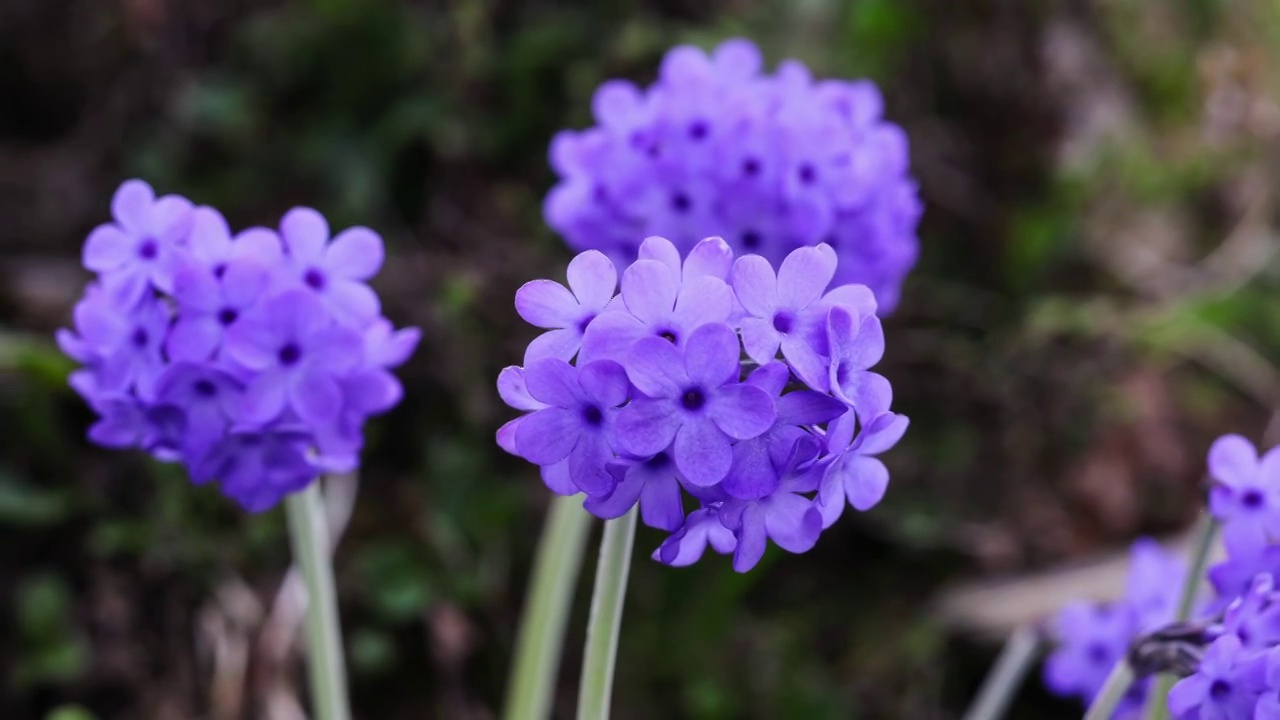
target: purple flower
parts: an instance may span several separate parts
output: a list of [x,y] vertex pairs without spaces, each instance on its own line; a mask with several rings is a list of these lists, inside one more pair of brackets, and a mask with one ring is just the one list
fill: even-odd
[[567,275],[569,288],[550,280],[534,280],[521,287],[516,296],[516,308],[521,317],[534,326],[550,329],[531,343],[525,354],[525,365],[548,356],[568,362],[577,354],[587,327],[604,309],[613,298],[617,283],[617,274],[612,262],[600,252],[588,251],[577,256],[569,263]]
[[822,515],[812,500],[798,493],[813,491],[804,477],[793,477],[784,480],[776,492],[761,498],[750,500],[734,499],[725,502],[719,513],[721,522],[732,531],[736,540],[733,563],[734,570],[745,573],[755,566],[763,556],[768,538],[788,552],[803,553],[812,548],[823,528]]
[[1210,493],[1210,510],[1223,524],[1223,539],[1232,553],[1246,553],[1269,544],[1271,540],[1280,536],[1280,448],[1274,448],[1259,459],[1253,445],[1239,435],[1227,435],[1218,439],[1210,449],[1208,458],[1209,472],[1217,483]]
[[324,472],[348,471],[357,467],[365,420],[398,404],[404,390],[390,370],[406,361],[421,338],[417,328],[397,329],[378,314],[379,300],[364,283],[382,264],[382,241],[367,228],[351,228],[328,243],[328,224],[314,210],[296,209],[281,222],[289,246],[273,231],[258,227],[233,235],[221,213],[174,196],[155,199],[149,185],[131,180],[120,187],[112,206],[117,223],[98,228],[85,244],[85,264],[99,274],[75,309],[74,330],[59,330],[56,337],[63,351],[83,366],[70,374],[69,383],[100,416],[88,432],[91,440],[106,447],[143,449],[161,461],[182,461],[196,482],[219,480],[223,491],[251,510],[263,510]]
[[612,491],[615,480],[605,466],[614,456],[613,430],[619,406],[627,400],[630,388],[624,368],[612,361],[598,361],[576,368],[557,358],[545,358],[532,362],[525,370],[524,377],[530,397],[548,406],[525,416],[515,430],[514,446],[521,456],[541,466],[552,465],[568,459],[569,480],[589,495],[606,494]]
[[248,512],[259,512],[271,508],[286,495],[301,489],[317,478],[321,471],[309,462],[306,457],[307,435],[300,431],[235,432],[224,437],[221,442],[191,466],[192,480],[200,484],[217,480],[223,493],[235,500]]
[[285,215],[280,224],[280,231],[289,257],[292,279],[322,298],[330,310],[341,323],[355,327],[362,327],[376,318],[380,310],[378,296],[364,282],[377,273],[384,259],[384,250],[381,238],[369,228],[355,227],[343,231],[330,241],[330,228],[324,217],[311,208],[294,208]]
[[274,297],[240,320],[227,334],[225,349],[231,359],[255,375],[248,385],[240,411],[241,419],[252,424],[268,424],[290,408],[305,422],[321,425],[333,422],[342,410],[341,376],[355,369],[362,362],[362,338],[350,329],[336,325],[324,304],[312,292],[293,290]]
[[869,313],[861,318],[845,305],[835,305],[827,312],[826,329],[830,355],[828,380],[833,394],[855,410],[860,418],[867,420],[887,412],[892,402],[892,390],[887,378],[868,370],[880,360],[884,352],[884,336],[879,318]]
[[689,514],[683,525],[656,549],[652,555],[653,559],[674,567],[688,566],[700,559],[709,544],[719,554],[733,553],[737,544],[733,534],[721,521],[718,515],[718,509],[705,507]]
[[[1133,640],[1139,635],[1159,629],[1173,620],[1185,570],[1181,561],[1171,556],[1154,541],[1144,538],[1135,542],[1131,548],[1125,596],[1117,601],[1108,603],[1072,602],[1057,613],[1051,624],[1051,633],[1058,645],[1045,662],[1044,679],[1046,687],[1057,695],[1075,697],[1086,703],[1091,702],[1116,662],[1125,657]],[[1143,705],[1149,682],[1136,683],[1122,703],[1118,718]]]
[[680,275],[659,260],[638,260],[623,274],[620,297],[623,308],[601,314],[589,323],[582,340],[582,361],[610,359],[622,362],[633,345],[644,337],[657,337],[682,347],[693,331],[707,324],[727,322],[733,307],[733,293],[725,282],[712,276],[701,276],[682,286]]
[[1179,681],[1171,690],[1168,697],[1168,708],[1178,720],[1208,720],[1214,718],[1253,718],[1255,706],[1266,687],[1266,668],[1265,655],[1248,653],[1235,635],[1223,635],[1208,647],[1196,673]]
[[141,299],[149,286],[164,293],[171,290],[174,271],[191,223],[191,204],[186,199],[172,195],[156,198],[152,187],[140,180],[131,180],[121,184],[112,201],[112,213],[116,222],[99,226],[88,237],[83,250],[83,264],[90,270],[101,273],[103,283],[125,306]]
[[599,87],[591,103],[597,125],[582,132],[560,132],[551,143],[550,160],[560,180],[543,203],[546,220],[577,250],[598,249],[623,267],[637,258],[636,239],[648,235],[664,235],[683,253],[704,237],[720,234],[735,251],[759,253],[774,267],[795,247],[831,243],[840,259],[837,281],[862,283],[873,290],[883,313],[896,306],[902,280],[914,264],[919,247],[914,233],[921,213],[918,192],[909,175],[908,142],[901,129],[883,119],[883,101],[871,82],[814,81],[800,62],[784,61],[773,76],[763,74],[759,50],[748,41],[735,39],[723,43],[710,55],[689,46],[674,47],[663,61],[658,81],[644,90],[627,81],[610,80]]
[[639,502],[642,520],[649,526],[671,532],[679,528],[685,520],[681,490],[682,478],[671,456],[665,452],[659,452],[646,460],[610,463],[609,469],[616,479],[616,485],[608,495],[588,496],[583,506],[596,517],[607,519],[620,517]]
[[878,504],[883,497],[889,481],[889,471],[876,456],[892,448],[907,430],[908,418],[888,411],[874,418],[854,437],[855,417],[853,413],[846,414],[833,422],[829,427],[827,441],[828,458],[823,473],[817,504],[823,515],[824,527],[829,527],[840,517],[846,502],[859,511],[866,511]]
[[703,325],[688,336],[683,352],[670,342],[656,336],[636,341],[627,355],[626,372],[632,383],[645,397],[633,401],[619,414],[617,432],[621,449],[645,458],[671,447],[676,467],[692,484],[705,486],[720,482],[728,472],[732,461],[731,441],[754,438],[769,429],[777,416],[772,399],[761,389],[739,382],[739,347],[736,336],[726,324]]
[[1058,612],[1053,621],[1052,633],[1061,643],[1045,662],[1044,681],[1049,690],[1058,695],[1078,698],[1085,703],[1091,702],[1115,664],[1125,656],[1130,642],[1136,633],[1135,619],[1131,610],[1123,604],[1100,604],[1077,602],[1068,605]]
[[216,357],[222,347],[227,331],[233,327],[243,315],[260,301],[269,284],[271,271],[269,267],[250,259],[231,261],[217,266],[223,271],[217,275],[212,269],[196,265],[189,266],[178,272],[174,282],[174,297],[182,306],[183,312],[169,333],[165,349],[170,359],[200,361]]
[[[825,291],[836,257],[826,246],[796,250],[780,275],[765,263],[773,312],[793,312],[803,328],[793,338],[812,359],[810,373],[796,373],[784,362],[745,363],[736,326],[753,318],[727,282],[737,267],[765,261],[750,255],[735,265],[731,247],[720,238],[705,238],[683,257],[676,244],[657,236],[641,242],[637,261],[622,275],[620,295],[613,297],[613,266],[598,253],[583,253],[571,265],[569,288],[545,280],[527,284],[517,297],[517,308],[527,320],[549,329],[525,354],[530,358],[554,347],[559,355],[502,370],[496,387],[504,402],[525,413],[497,429],[498,446],[538,464],[544,484],[558,495],[586,494],[584,509],[604,519],[618,518],[638,505],[645,524],[673,533],[653,555],[669,565],[687,565],[699,559],[709,543],[718,553],[734,553],[734,567],[742,573],[757,565],[770,541],[791,552],[808,551],[824,527],[824,512],[838,515],[847,497],[862,510],[882,497],[889,475],[874,456],[892,446],[905,429],[906,419],[887,410],[892,396],[885,380],[866,370],[878,360],[884,344],[869,289],[852,284]],[[610,126],[642,122],[647,112],[623,86],[598,99]],[[677,130],[664,126],[636,138],[636,153],[699,153],[698,143],[685,144]],[[695,85],[749,61],[741,57],[710,70],[685,57],[672,72]],[[558,162],[569,168],[596,151],[589,136],[557,143]],[[712,135],[736,132],[710,114],[688,116],[689,123]],[[833,375],[855,401],[857,412],[829,389]],[[684,495],[698,501],[700,509],[685,517]],[[837,315],[834,341],[828,337],[828,314]],[[772,354],[787,341],[778,333]],[[605,387],[592,374],[608,376]]]

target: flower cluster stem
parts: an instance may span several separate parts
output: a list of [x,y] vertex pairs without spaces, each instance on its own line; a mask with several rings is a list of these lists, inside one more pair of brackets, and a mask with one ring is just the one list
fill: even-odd
[[[1182,586],[1174,622],[1181,622],[1189,619],[1194,611],[1196,601],[1199,595],[1207,564],[1217,535],[1218,523],[1212,515],[1205,513],[1200,519],[1189,559],[1186,577]],[[1147,699],[1143,714],[1144,720],[1164,720],[1169,717],[1166,699],[1177,678],[1167,673],[1162,673],[1155,680],[1151,693]]]
[[1132,668],[1126,658],[1122,658],[1112,669],[1099,692],[1085,714],[1083,720],[1111,720],[1117,708],[1134,682],[1136,678]]
[[1025,625],[1016,629],[1008,638],[992,670],[987,676],[977,697],[964,716],[964,720],[998,720],[1002,718],[1020,687],[1027,672],[1039,657],[1042,646],[1040,633],[1033,626]]
[[602,540],[592,599],[580,686],[577,720],[607,720],[610,715],[612,689],[622,612],[628,579],[639,507],[633,507],[624,517],[606,522]]
[[306,622],[306,653],[309,670],[313,711],[317,720],[349,720],[350,714],[342,641],[331,558],[329,533],[321,495],[320,481],[316,480],[303,490],[285,497],[286,511],[294,555],[301,569],[307,591]]
[[566,626],[581,567],[591,516],[583,509],[581,497],[554,497],[536,553],[529,593],[521,618],[503,716],[504,720],[546,720],[550,715],[554,688],[559,668]]

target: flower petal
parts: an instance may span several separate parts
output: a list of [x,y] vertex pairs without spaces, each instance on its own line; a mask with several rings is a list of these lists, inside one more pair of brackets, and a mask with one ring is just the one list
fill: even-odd
[[133,255],[135,241],[114,224],[103,224],[94,229],[86,240],[82,255],[82,263],[87,269],[97,272],[109,272],[128,262]]
[[778,304],[777,278],[771,265],[766,259],[757,255],[747,255],[736,259],[731,272],[732,286],[738,300],[750,315],[762,318],[772,318]]
[[673,318],[676,324],[687,331],[712,323],[723,323],[728,319],[733,307],[733,292],[726,283],[714,277],[705,276],[687,282],[679,294],[673,314]]
[[738,337],[730,327],[722,323],[717,323],[702,326],[690,334],[685,343],[684,366],[689,380],[703,385],[706,389],[714,388],[737,379],[740,373],[740,353]]
[[751,359],[757,363],[763,365],[775,361],[782,338],[769,320],[752,317],[742,319],[741,328],[741,336],[744,350]]
[[637,318],[646,323],[653,324],[667,319],[674,309],[679,287],[675,274],[662,263],[652,260],[637,260],[624,272],[621,285],[623,298],[629,312]]
[[629,404],[619,413],[615,426],[616,439],[621,449],[640,457],[651,456],[668,448],[681,425],[682,421],[671,403],[665,400],[636,399]]
[[290,255],[298,265],[302,265],[320,262],[324,254],[325,246],[329,238],[330,230],[327,222],[323,215],[314,209],[305,207],[296,207],[287,212],[280,222],[281,236]]
[[347,324],[361,329],[378,316],[381,310],[380,301],[376,293],[367,285],[361,282],[332,278],[325,293],[329,305],[337,318]]
[[790,425],[815,425],[827,423],[838,418],[848,410],[845,403],[824,393],[806,390],[799,390],[783,395],[775,401],[778,419]]
[[517,366],[508,366],[500,372],[497,383],[497,388],[500,396],[505,403],[511,407],[521,410],[536,410],[544,408],[546,404],[536,400],[529,394],[526,383],[524,369]]
[[545,358],[554,358],[568,362],[577,354],[581,346],[581,337],[575,329],[567,328],[551,329],[541,334],[533,340],[527,348],[523,360],[526,365],[537,360]]
[[282,374],[276,371],[268,370],[255,377],[249,384],[243,396],[237,415],[241,421],[254,425],[263,425],[277,418],[285,409],[287,398],[287,383]]
[[590,309],[598,313],[614,296],[617,286],[617,272],[615,266],[604,254],[594,250],[589,250],[575,257],[568,265],[567,278],[570,288],[578,303],[584,308]]
[[201,315],[180,318],[171,329],[165,343],[165,349],[170,361],[191,361],[200,362],[209,360],[222,343],[223,337],[223,329],[217,320],[210,316]]
[[855,371],[840,378],[840,384],[832,386],[831,392],[854,409],[860,418],[870,419],[888,411],[892,403],[892,387],[888,380],[879,374],[868,371]]
[[290,403],[302,420],[313,425],[329,425],[337,419],[343,408],[341,389],[335,379],[327,373],[317,370],[303,373],[290,387]]
[[835,254],[816,247],[802,247],[791,252],[783,261],[778,271],[777,278],[778,304],[783,307],[798,309],[805,307],[822,297],[836,270],[837,262]]
[[777,416],[773,398],[766,392],[754,386],[743,384],[732,384],[721,387],[709,400],[707,407],[708,414],[725,434],[740,441],[757,437],[773,426]]
[[650,527],[673,532],[680,527],[685,519],[680,486],[672,471],[654,471],[642,466],[636,470],[645,479],[640,497],[642,521]]
[[641,321],[626,312],[605,312],[590,322],[583,336],[578,362],[583,363],[603,359],[608,359],[623,362],[634,343],[647,336],[647,330]]
[[571,326],[581,312],[578,301],[570,291],[562,285],[553,281],[544,279],[527,282],[516,293],[515,307],[519,315],[527,322],[537,327],[548,328],[565,328]]
[[721,485],[722,489],[732,497],[747,500],[754,500],[767,496],[779,488],[780,478],[772,462],[767,440],[757,439],[737,443],[732,447],[733,460],[729,471]]
[[120,224],[133,233],[141,234],[149,232],[151,206],[156,198],[150,185],[140,179],[132,179],[123,182],[114,195],[111,204],[112,215]]
[[895,413],[887,412],[874,417],[866,423],[853,448],[861,455],[876,455],[893,447],[901,439],[909,424],[908,417]]
[[1252,480],[1257,471],[1258,457],[1253,444],[1238,434],[1228,434],[1217,439],[1210,448],[1208,455],[1208,467],[1211,475],[1218,481],[1228,485],[1237,486],[1245,484]]
[[878,504],[885,494],[889,480],[888,470],[878,459],[857,455],[847,454],[841,459],[842,466],[839,471],[844,489],[851,505],[859,511],[866,511]]
[[673,397],[681,392],[690,381],[685,369],[685,359],[674,345],[664,339],[650,336],[636,341],[626,355],[624,366],[631,382],[639,391],[652,398],[661,397]]
[[549,465],[566,459],[577,443],[580,432],[580,420],[575,412],[555,407],[537,411],[525,417],[516,430],[515,442],[517,450],[522,457],[538,465]]
[[789,336],[782,339],[781,348],[784,357],[794,373],[799,379],[811,388],[824,393],[830,389],[828,366],[810,344],[803,339]]
[[[732,463],[732,454],[730,440],[709,418],[691,418],[685,420],[676,434],[674,446],[674,458],[678,469],[691,484],[704,487],[718,483],[727,475]],[[751,388],[757,392],[764,393],[755,388]]]
[[697,244],[690,252],[684,262],[683,271],[683,282],[687,284],[694,279],[707,276],[728,282],[732,269],[734,258],[733,250],[724,239],[719,237],[708,237]]
[[780,547],[792,553],[804,553],[814,546],[822,529],[822,517],[811,501],[801,496],[789,493],[779,493],[768,500],[766,505],[765,524],[768,535]]
[[681,256],[675,245],[668,239],[658,236],[652,236],[645,239],[640,245],[637,253],[638,259],[650,259],[660,262],[666,266],[678,277],[682,271]]
[[867,317],[877,314],[877,300],[868,286],[857,284],[845,284],[832,289],[823,296],[823,303],[827,304],[842,305],[850,309],[860,317]]
[[569,465],[570,477],[574,484],[589,496],[597,495],[606,496],[613,492],[617,482],[613,475],[606,469],[606,464],[613,456],[602,436],[597,433],[582,433],[569,455]]
[[733,566],[734,570],[740,573],[745,573],[754,567],[764,555],[767,540],[763,510],[753,503],[742,512],[739,526],[735,533],[737,543],[734,553]]
[[621,365],[613,361],[603,360],[591,362],[578,368],[578,381],[585,395],[607,407],[617,407],[627,400],[630,389],[630,384],[626,372]]
[[367,227],[357,226],[343,231],[334,238],[325,251],[324,268],[334,275],[354,280],[366,280],[378,273],[384,261],[385,253],[383,241],[377,233]]
[[542,467],[540,474],[545,485],[555,494],[563,496],[572,496],[581,492],[570,478],[568,467],[568,458],[556,463]]
[[546,358],[532,362],[526,367],[524,372],[526,386],[531,397],[549,405],[564,408],[576,407],[582,397],[576,370],[566,362],[553,358]]

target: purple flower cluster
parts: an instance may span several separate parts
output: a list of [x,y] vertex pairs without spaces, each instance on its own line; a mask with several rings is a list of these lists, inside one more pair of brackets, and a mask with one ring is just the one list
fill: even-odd
[[353,227],[331,238],[328,223],[315,209],[295,208],[283,217],[278,231],[256,227],[234,234],[218,211],[175,195],[158,197],[143,180],[123,182],[112,200],[113,222],[101,225],[88,236],[83,252],[84,266],[98,275],[74,310],[74,330],[58,331],[59,347],[84,366],[72,374],[70,382],[100,416],[88,433],[93,442],[112,448],[142,448],[160,460],[183,462],[195,483],[219,481],[222,491],[251,511],[262,511],[313,480],[320,472],[351,470],[357,465],[365,419],[399,403],[403,390],[390,370],[407,360],[420,338],[416,328],[396,330],[381,314],[379,298],[365,282],[379,271],[385,254],[380,236],[365,227]]
[[[795,249],[775,269],[760,255],[737,257],[722,238],[706,238],[683,257],[673,242],[652,236],[637,248],[638,259],[619,277],[612,261],[596,249],[579,254],[568,266],[567,287],[551,280],[530,281],[517,292],[516,309],[528,323],[547,330],[528,346],[523,366],[504,369],[497,388],[508,405],[528,413],[502,426],[496,438],[504,449],[540,466],[545,484],[559,495],[585,494],[585,509],[602,518],[618,518],[638,503],[644,523],[672,533],[653,557],[675,567],[696,562],[709,545],[719,553],[734,553],[734,568],[745,573],[761,559],[768,539],[791,553],[808,551],[848,504],[865,511],[879,502],[889,481],[888,471],[876,456],[894,446],[905,431],[908,419],[890,411],[892,392],[887,379],[869,370],[883,355],[884,340],[874,298],[866,286],[846,285],[827,290],[837,271],[837,254],[826,244]],[[696,502],[696,510],[686,513],[685,494]]]
[[[1044,680],[1049,691],[1061,696],[1078,698],[1086,703],[1092,701],[1115,664],[1126,657],[1131,643],[1135,638],[1164,626],[1174,619],[1178,596],[1186,570],[1182,562],[1170,555],[1154,540],[1144,538],[1135,542],[1130,551],[1130,564],[1125,594],[1119,601],[1110,603],[1076,602],[1065,606],[1051,622],[1051,634],[1058,645],[1045,663]],[[1134,685],[1118,710],[1115,717],[1127,717],[1142,707],[1150,683],[1140,682]]]
[[543,205],[546,221],[577,250],[597,249],[624,267],[637,258],[637,239],[655,235],[668,237],[683,254],[702,238],[720,234],[739,253],[756,253],[775,266],[795,248],[825,243],[839,255],[836,283],[861,283],[873,291],[882,314],[896,307],[902,281],[917,259],[916,227],[922,211],[915,182],[909,176],[908,140],[901,128],[883,119],[883,99],[870,81],[814,80],[802,62],[783,61],[774,75],[763,74],[760,51],[750,41],[737,39],[724,42],[710,56],[693,46],[673,47],[662,62],[658,80],[646,90],[622,80],[607,81],[594,93],[593,112],[597,125],[584,131],[561,131],[551,144],[550,161],[560,180]]

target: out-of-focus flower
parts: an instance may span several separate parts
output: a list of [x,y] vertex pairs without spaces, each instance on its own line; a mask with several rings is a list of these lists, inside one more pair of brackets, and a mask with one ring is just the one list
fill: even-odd
[[[908,141],[902,129],[884,119],[881,94],[870,81],[813,80],[804,66],[793,59],[782,63],[774,75],[763,74],[759,50],[746,39],[725,41],[709,55],[689,46],[674,47],[664,58],[658,80],[646,90],[617,79],[600,85],[591,104],[597,125],[582,131],[563,131],[551,142],[550,163],[561,179],[544,201],[545,220],[577,250],[599,249],[624,268],[641,256],[636,241],[648,235],[666,236],[685,254],[703,237],[720,235],[736,252],[757,254],[775,268],[797,247],[825,244],[839,257],[836,281],[869,286],[884,313],[896,307],[903,279],[917,260],[918,246],[915,231],[922,210],[915,183],[909,175]],[[767,334],[753,331],[751,347],[760,352]]]
[[183,462],[196,482],[218,481],[222,491],[252,511],[264,510],[316,478],[321,471],[355,468],[366,417],[391,409],[403,393],[390,371],[409,357],[420,337],[416,328],[397,330],[380,315],[377,295],[364,283],[382,265],[382,239],[366,228],[347,229],[329,242],[329,227],[319,212],[301,207],[286,214],[280,233],[256,227],[234,236],[219,212],[172,195],[157,199],[147,183],[130,179],[117,192],[111,208],[116,221],[95,229],[85,244],[84,262],[99,275],[75,309],[73,329],[58,331],[59,346],[83,367],[72,374],[71,384],[101,416],[88,435],[103,446],[142,448],[161,460]]

